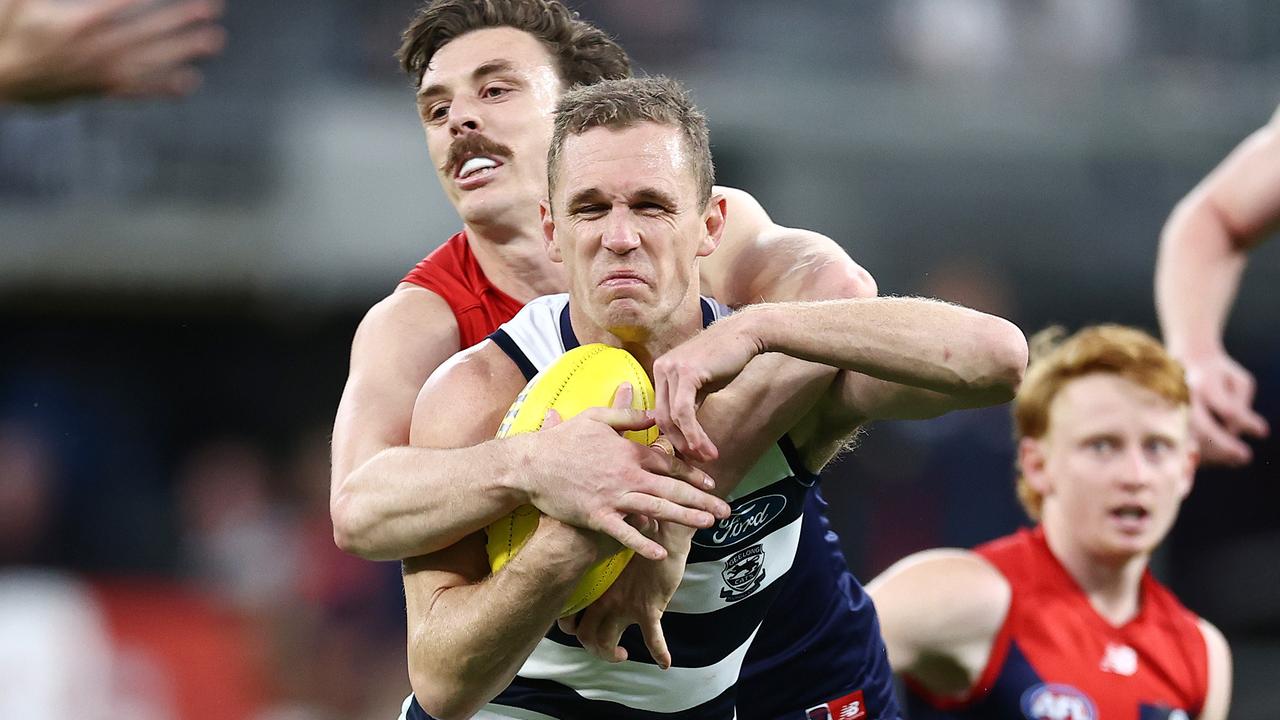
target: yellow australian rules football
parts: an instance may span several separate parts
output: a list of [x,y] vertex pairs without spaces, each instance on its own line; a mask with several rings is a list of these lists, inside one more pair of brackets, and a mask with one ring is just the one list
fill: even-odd
[[[500,438],[541,430],[547,411],[554,409],[566,421],[584,410],[594,407],[609,407],[619,383],[629,382],[633,389],[632,408],[646,410],[655,408],[653,385],[640,363],[626,350],[596,343],[571,349],[528,382],[506,414],[496,436]],[[541,514],[534,506],[525,505],[487,527],[487,551],[492,571],[497,572],[516,554],[537,527]],[[573,615],[596,600],[616,579],[631,558],[634,551],[624,548],[590,568],[582,578],[564,607],[561,616]],[[625,432],[624,437],[646,445],[658,440],[658,428],[652,427],[647,430]]]

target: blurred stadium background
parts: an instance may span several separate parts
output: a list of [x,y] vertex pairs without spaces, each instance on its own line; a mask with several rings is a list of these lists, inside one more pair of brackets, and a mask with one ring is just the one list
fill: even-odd
[[[415,0],[229,0],[227,51],[208,65],[206,86],[180,103],[83,103],[42,110],[0,108],[0,578],[0,707],[22,708],[17,695],[66,687],[77,717],[304,720],[392,718],[406,689],[398,567],[347,558],[332,546],[327,508],[329,428],[343,383],[351,334],[364,311],[459,224],[432,175],[409,88],[390,57]],[[711,118],[720,182],[752,190],[779,222],[824,231],[875,274],[883,294],[922,294],[951,299],[1013,318],[1029,333],[1049,323],[1127,322],[1155,330],[1151,280],[1158,231],[1174,203],[1280,103],[1280,6],[1273,0],[646,0],[583,0],[570,3],[619,37],[643,70],[686,80]],[[1009,531],[1023,520],[1013,498],[1009,413],[1000,407],[919,424],[878,426],[828,474],[824,486],[851,564],[864,581],[907,552],[935,545],[970,545]],[[1236,654],[1234,719],[1274,718],[1280,703],[1280,525],[1276,518],[1279,447],[1272,439],[1245,471],[1204,471],[1155,567],[1190,606],[1224,629]],[[1280,247],[1256,251],[1228,333],[1228,349],[1258,376],[1260,411],[1280,425],[1280,346],[1275,320]]]

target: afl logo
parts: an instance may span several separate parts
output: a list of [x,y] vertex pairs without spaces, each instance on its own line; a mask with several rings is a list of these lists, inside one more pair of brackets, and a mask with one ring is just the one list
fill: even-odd
[[778,494],[772,494],[750,500],[734,510],[730,517],[720,521],[713,527],[701,530],[695,534],[692,542],[696,545],[709,548],[726,547],[745,541],[757,535],[768,526],[770,522],[779,516],[786,507],[787,501],[785,496]]
[[763,562],[765,555],[762,546],[756,545],[736,553],[727,559],[722,574],[726,586],[720,590],[720,597],[728,602],[735,602],[746,597],[759,588],[766,574]]
[[1058,684],[1040,684],[1032,687],[1022,694],[1021,708],[1025,717],[1029,720],[1097,720],[1098,716],[1094,704],[1087,695],[1071,686]]

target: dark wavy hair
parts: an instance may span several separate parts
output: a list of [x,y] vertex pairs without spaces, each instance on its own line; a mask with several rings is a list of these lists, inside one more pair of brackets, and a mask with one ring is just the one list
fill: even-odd
[[558,0],[431,0],[418,9],[402,37],[402,44],[396,55],[401,67],[418,86],[434,54],[447,43],[471,31],[494,27],[509,27],[529,33],[540,41],[556,61],[559,75],[566,88],[578,85],[589,85],[605,79],[619,79],[631,76],[631,62],[624,50],[602,30],[578,18],[578,14]]

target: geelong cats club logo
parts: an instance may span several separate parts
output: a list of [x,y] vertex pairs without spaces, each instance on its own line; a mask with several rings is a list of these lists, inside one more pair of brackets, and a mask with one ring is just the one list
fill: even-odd
[[726,585],[720,592],[720,597],[729,602],[735,602],[747,596],[759,588],[766,574],[763,564],[765,554],[762,545],[755,545],[732,555],[726,561],[722,576]]
[[735,509],[730,517],[720,521],[713,527],[698,531],[693,538],[693,543],[703,547],[727,547],[747,540],[758,534],[768,526],[770,522],[782,513],[787,503],[786,497],[779,494],[772,494],[757,498],[747,502]]
[[1022,695],[1021,706],[1024,716],[1030,720],[1099,720],[1094,704],[1087,695],[1071,686],[1058,684],[1041,684],[1030,688]]

